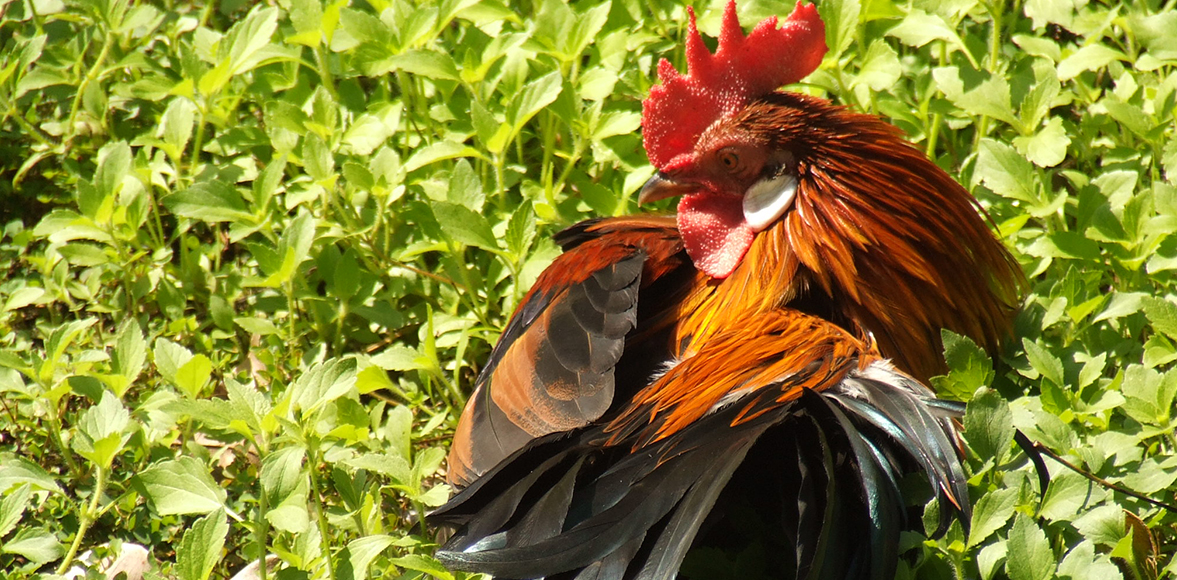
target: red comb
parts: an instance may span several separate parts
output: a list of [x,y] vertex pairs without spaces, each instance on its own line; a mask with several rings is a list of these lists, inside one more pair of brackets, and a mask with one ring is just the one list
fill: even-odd
[[664,58],[659,64],[660,85],[654,86],[643,103],[643,136],[645,149],[652,164],[661,169],[666,168],[676,156],[690,152],[701,133],[716,120],[743,107],[756,98],[769,94],[782,85],[797,82],[817,69],[826,50],[824,26],[814,5],[802,6],[800,0],[781,28],[777,29],[777,16],[762,20],[746,38],[736,17],[735,0],[730,0],[725,10],[716,54],[710,54],[697,31],[694,11],[688,8],[690,19],[686,48],[688,74],[682,75]]

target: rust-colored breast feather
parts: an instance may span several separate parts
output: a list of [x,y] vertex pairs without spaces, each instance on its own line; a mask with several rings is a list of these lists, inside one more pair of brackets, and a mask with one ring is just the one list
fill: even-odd
[[824,320],[792,310],[777,310],[767,314],[729,321],[729,327],[706,342],[699,351],[671,368],[634,396],[622,414],[611,422],[604,430],[612,434],[610,445],[627,441],[639,448],[686,429],[693,423],[727,403],[740,399],[743,408],[735,417],[734,425],[749,420],[800,397],[803,389],[822,391],[838,384],[848,372],[879,359],[869,346],[842,329]]

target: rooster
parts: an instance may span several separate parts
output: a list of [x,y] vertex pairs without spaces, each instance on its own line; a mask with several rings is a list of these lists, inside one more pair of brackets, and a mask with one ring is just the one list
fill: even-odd
[[451,569],[486,572],[498,578],[659,579],[706,576],[707,557],[684,560],[689,551],[715,556],[746,540],[749,521],[767,522],[762,574],[775,578],[891,578],[897,565],[899,532],[907,528],[908,509],[898,482],[906,473],[923,472],[940,507],[940,532],[958,515],[967,526],[969,502],[954,423],[960,407],[937,399],[925,383],[943,370],[941,328],[967,335],[993,353],[1009,330],[1023,274],[992,232],[973,198],[886,122],[815,97],[775,91],[815,71],[825,53],[824,26],[814,7],[799,4],[780,28],[772,17],[744,36],[732,1],[726,6],[716,54],[704,47],[691,10],[684,76],[663,59],[657,84],[643,103],[643,142],[657,172],[640,191],[640,203],[681,195],[675,217],[638,216],[587,220],[556,235],[563,251],[525,296],[488,359],[456,429],[447,475],[457,494],[431,518],[456,530],[437,555]]

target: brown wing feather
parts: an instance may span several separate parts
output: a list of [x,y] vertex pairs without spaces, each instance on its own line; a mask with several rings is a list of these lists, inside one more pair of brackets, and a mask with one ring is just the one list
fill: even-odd
[[464,486],[536,437],[584,426],[601,417],[614,401],[615,368],[624,351],[628,334],[636,326],[639,290],[682,264],[681,247],[672,221],[661,218],[618,218],[585,222],[567,230],[556,238],[568,249],[543,272],[514,315],[478,379],[471,400],[463,411],[450,453],[449,482],[459,487]]

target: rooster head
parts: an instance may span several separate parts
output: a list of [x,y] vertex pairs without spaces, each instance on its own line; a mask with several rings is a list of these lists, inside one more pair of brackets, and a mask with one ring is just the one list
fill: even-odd
[[697,267],[714,278],[725,278],[736,268],[757,233],[774,224],[789,207],[797,189],[795,159],[787,148],[773,147],[771,134],[747,131],[731,121],[751,104],[783,85],[799,81],[817,68],[826,50],[824,27],[814,5],[798,5],[779,29],[776,16],[764,20],[745,37],[737,17],[734,0],[726,6],[716,54],[710,54],[699,35],[692,9],[686,46],[688,74],[679,74],[665,58],[659,64],[660,85],[653,87],[643,103],[643,139],[650,162],[660,171],[643,188],[639,200],[643,203],[682,194],[678,210],[679,227],[689,254]]

